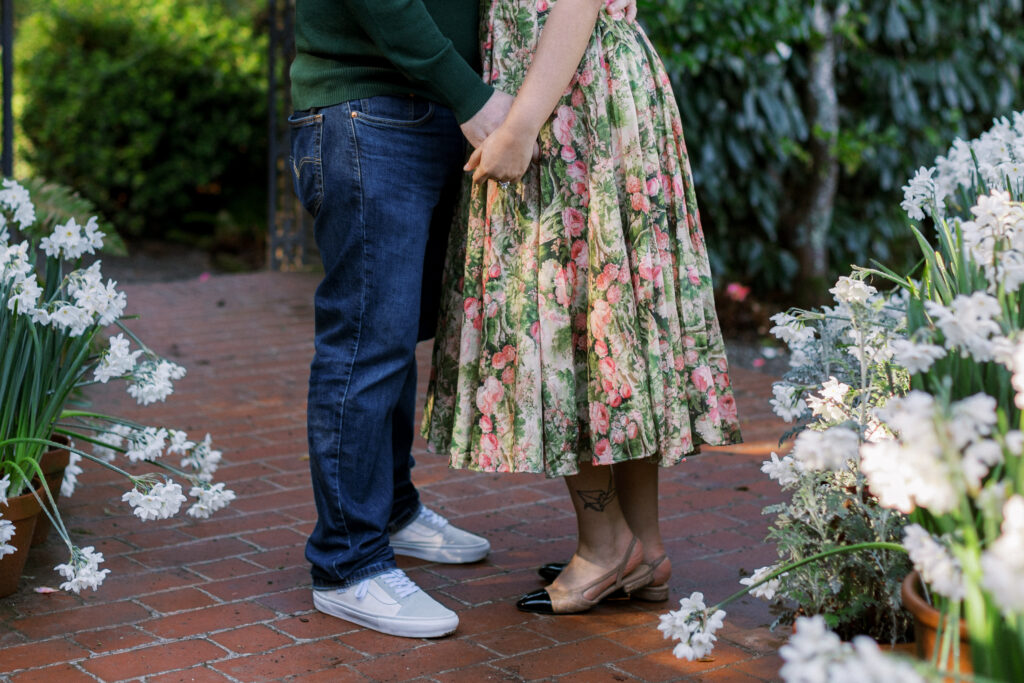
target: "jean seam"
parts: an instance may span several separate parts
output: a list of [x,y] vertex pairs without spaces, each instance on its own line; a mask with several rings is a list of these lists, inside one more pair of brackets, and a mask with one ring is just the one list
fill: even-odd
[[418,517],[420,512],[423,507],[422,503],[418,502],[412,513],[404,520],[400,520],[389,524],[388,529],[388,534],[393,534],[398,532],[405,528],[410,524]]
[[[351,386],[353,371],[359,352],[362,333],[362,325],[365,309],[365,298],[366,294],[364,285],[361,292],[357,323],[353,350],[346,373],[346,380],[339,404],[336,451],[339,465],[336,470],[335,477],[340,479],[341,473],[340,461],[342,457],[342,435],[344,431],[344,418],[348,392]],[[367,257],[366,249],[363,187],[358,144],[351,116],[348,116],[351,131],[355,172],[355,181],[359,189],[359,203],[357,212],[361,236],[360,240],[364,265]],[[345,520],[345,512],[341,493],[344,487],[337,481],[334,487],[337,497],[336,502],[340,515],[340,524],[348,535],[348,526]],[[339,568],[334,566],[335,574],[339,574]]]

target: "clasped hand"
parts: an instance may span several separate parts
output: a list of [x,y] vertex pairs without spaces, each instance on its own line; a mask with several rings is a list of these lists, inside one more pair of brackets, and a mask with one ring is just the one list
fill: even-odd
[[[540,152],[536,132],[510,124],[507,117],[514,101],[512,96],[496,89],[493,95],[476,115],[461,126],[464,135],[475,148],[463,170],[473,171],[473,182],[478,183],[491,179],[501,182],[516,182],[520,180],[528,168],[531,161],[537,161]],[[636,15],[636,0],[607,0],[606,10],[611,17],[633,22]]]

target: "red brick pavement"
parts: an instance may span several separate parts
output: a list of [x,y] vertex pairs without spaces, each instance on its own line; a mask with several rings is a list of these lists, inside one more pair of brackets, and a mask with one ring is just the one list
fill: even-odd
[[[133,518],[120,496],[125,484],[107,472],[88,465],[78,494],[62,502],[63,516],[77,543],[101,550],[112,573],[98,592],[39,594],[33,588],[60,584],[52,568],[68,556],[58,536],[33,551],[19,593],[0,602],[0,680],[73,682],[102,680],[189,681],[522,681],[766,681],[777,676],[780,635],[769,632],[770,613],[761,602],[748,598],[732,605],[712,660],[690,663],[676,660],[657,629],[658,615],[694,590],[703,591],[711,602],[736,590],[739,576],[775,559],[763,541],[766,525],[760,508],[778,500],[778,490],[758,469],[784,429],[767,408],[771,376],[736,368],[733,375],[747,442],[741,446],[707,450],[665,473],[662,486],[664,528],[675,570],[669,606],[626,601],[602,604],[587,615],[550,617],[518,613],[513,599],[541,585],[533,570],[538,564],[570,556],[574,523],[562,482],[531,475],[490,475],[453,471],[417,442],[415,478],[426,503],[492,542],[493,552],[485,561],[469,566],[446,566],[400,557],[399,564],[422,586],[461,615],[457,634],[442,640],[401,639],[378,634],[313,611],[303,544],[315,521],[306,460],[304,402],[312,333],[311,300],[316,281],[313,275],[260,273],[169,283],[126,286],[130,312],[145,313],[130,326],[157,351],[185,365],[190,372],[167,403],[140,409],[117,387],[89,391],[98,409],[182,428],[200,437],[209,430],[226,457],[218,476],[240,496],[231,507],[202,522],[185,518],[145,523]],[[420,346],[421,380],[427,373],[429,347]]]

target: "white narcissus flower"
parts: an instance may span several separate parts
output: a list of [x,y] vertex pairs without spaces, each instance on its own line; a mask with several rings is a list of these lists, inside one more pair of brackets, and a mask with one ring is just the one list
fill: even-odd
[[114,461],[117,452],[113,448],[120,448],[124,442],[134,431],[131,427],[119,423],[110,426],[108,429],[98,432],[94,438],[106,445],[97,444],[93,444],[92,451],[94,455],[108,462]]
[[184,454],[194,447],[195,443],[188,440],[188,436],[186,432],[178,430],[168,430],[170,440],[166,451],[168,455],[177,454]]
[[134,488],[122,495],[122,500],[128,503],[133,509],[133,513],[143,521],[157,519],[166,519],[176,514],[180,509],[181,503],[186,500],[180,485],[170,481],[154,484],[147,493],[142,493],[138,488]]
[[704,603],[703,594],[699,592],[693,592],[690,597],[681,599],[679,609],[661,616],[659,627],[665,637],[681,641],[674,648],[673,653],[677,658],[692,661],[705,657],[712,652],[716,638],[715,632],[722,627],[726,613],[720,609],[709,615],[709,610]]
[[208,518],[216,511],[225,507],[236,497],[233,491],[224,489],[224,482],[212,485],[206,484],[193,487],[190,492],[191,496],[198,498],[197,502],[191,506],[187,512],[191,516],[197,518]]
[[9,488],[10,484],[9,474],[6,474],[2,477],[0,477],[0,505],[5,505],[7,501],[7,492]]
[[981,556],[982,584],[992,595],[997,596],[1000,607],[1007,615],[1024,615],[1024,583],[1021,579],[1024,574],[1024,496],[1016,494],[1006,501],[1003,507],[1003,521],[1001,527],[1001,534]]
[[815,332],[814,328],[806,326],[795,317],[786,313],[779,313],[770,317],[770,319],[777,324],[768,331],[773,335],[789,344],[808,341],[814,337]]
[[912,220],[925,220],[926,212],[931,214],[937,204],[935,182],[933,177],[936,172],[935,168],[920,167],[906,186],[902,188],[904,192],[904,199],[901,206]]
[[65,497],[71,497],[74,493],[76,489],[78,481],[78,476],[83,473],[83,469],[79,464],[82,458],[77,452],[69,452],[69,462],[64,471],[64,475],[61,484],[61,494]]
[[1013,353],[1009,367],[1012,373],[1011,384],[1016,393],[1015,398],[1015,404],[1018,409],[1024,410],[1024,337],[1017,344]]
[[969,491],[973,494],[977,494],[981,487],[982,480],[993,467],[1004,461],[1003,446],[996,441],[987,439],[975,442],[966,447],[963,455],[962,466],[965,482]]
[[890,400],[885,407],[875,411],[879,418],[896,435],[895,439],[862,444],[860,451],[860,467],[872,492],[883,506],[909,513],[918,506],[926,508],[934,514],[943,514],[957,507],[962,476],[958,453],[954,464],[947,459],[936,425],[936,407],[932,395],[919,391],[913,391],[904,397]]
[[794,443],[792,456],[803,470],[822,471],[837,471],[849,468],[847,463],[858,460],[860,440],[858,433],[851,429],[843,427],[833,427],[823,431],[805,430],[799,434]]
[[[35,210],[28,191],[13,179],[4,179],[0,191],[0,204],[13,212],[13,220],[23,230],[31,226],[35,221]],[[7,241],[5,237],[1,241]]]
[[210,482],[222,458],[222,451],[212,449],[211,435],[208,433],[202,442],[193,445],[181,462],[181,467],[191,467],[196,474],[196,478],[204,482]]
[[991,340],[993,336],[1001,336],[1002,329],[997,321],[1001,316],[1002,310],[997,300],[986,292],[975,292],[970,295],[957,295],[948,308],[936,301],[925,301],[925,310],[945,337],[945,345],[947,349],[959,348],[962,355],[969,355],[980,361],[988,361],[993,359],[993,345]]
[[3,518],[0,514],[0,558],[6,555],[15,553],[17,548],[9,543],[13,538],[16,530],[12,522]]
[[994,397],[985,394],[979,393],[958,401],[951,406],[951,415],[946,430],[957,449],[961,449],[979,438],[990,434],[997,421],[997,403]]
[[[762,584],[751,589],[750,594],[755,597],[768,601],[773,600],[781,585],[781,579],[788,575],[787,571],[778,576]],[[740,579],[739,583],[746,586],[752,586],[760,582],[772,573],[778,570],[779,567],[775,565],[769,565],[755,570],[751,576]]]
[[787,683],[825,683],[829,664],[841,654],[841,641],[835,633],[829,631],[822,616],[816,615],[812,617],[798,617],[794,625],[794,633],[786,644],[779,649],[779,654],[784,661],[779,673]]
[[841,382],[832,375],[828,380],[824,382],[818,394],[809,394],[806,401],[811,410],[813,415],[818,416],[829,422],[836,422],[845,420],[849,418],[849,410],[844,400],[850,389],[849,385]]
[[139,404],[144,405],[163,400],[173,392],[173,386],[172,381],[180,379],[185,376],[185,369],[181,366],[166,360],[146,360],[136,366],[133,376],[134,381],[127,387],[127,392],[137,400]]
[[784,488],[788,486],[799,482],[800,466],[791,455],[787,455],[780,460],[777,453],[772,452],[769,460],[764,461],[760,470],[769,476],[769,478],[778,482],[780,486]]
[[941,543],[937,541],[922,527],[916,524],[910,524],[904,530],[904,545],[915,568],[921,576],[923,582],[937,593],[955,601],[962,600],[966,593],[960,564]]
[[80,226],[72,216],[66,223],[56,226],[51,234],[40,241],[40,246],[47,255],[53,257],[61,256],[65,259],[72,261],[87,253],[94,254],[95,250],[102,247],[104,234],[98,228],[96,217],[91,217],[85,226]]
[[104,561],[103,554],[95,551],[93,545],[82,548],[74,547],[69,562],[54,567],[67,581],[61,584],[60,589],[78,593],[84,588],[89,588],[96,590],[110,572],[109,568],[101,570],[97,566]]
[[781,382],[777,382],[772,385],[773,397],[770,402],[774,413],[787,422],[791,422],[797,419],[807,411],[807,404],[802,398],[798,398],[798,389],[793,385]]
[[104,353],[94,372],[95,379],[104,384],[110,379],[127,375],[131,373],[135,366],[138,356],[142,354],[142,350],[129,351],[130,343],[122,333],[110,338],[108,350]]
[[842,276],[837,281],[834,287],[828,291],[833,294],[836,301],[841,304],[854,305],[866,305],[871,297],[877,293],[877,289],[858,279]]
[[915,343],[909,340],[898,339],[891,342],[895,362],[906,369],[912,374],[925,372],[938,360],[946,356],[946,350],[940,346],[924,343]]
[[167,437],[167,430],[163,428],[146,427],[142,430],[135,430],[127,437],[128,443],[126,455],[130,461],[134,463],[144,460],[154,460],[162,456]]

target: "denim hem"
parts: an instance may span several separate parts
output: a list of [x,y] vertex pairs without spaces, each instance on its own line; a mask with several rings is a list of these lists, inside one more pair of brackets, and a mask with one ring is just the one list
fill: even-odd
[[417,503],[417,505],[407,514],[402,518],[389,524],[387,531],[388,534],[392,534],[396,533],[410,524],[418,517],[422,508],[422,503]]
[[397,567],[393,562],[380,562],[358,570],[342,581],[334,582],[313,578],[313,589],[317,591],[330,590],[342,590],[362,581],[374,577]]

